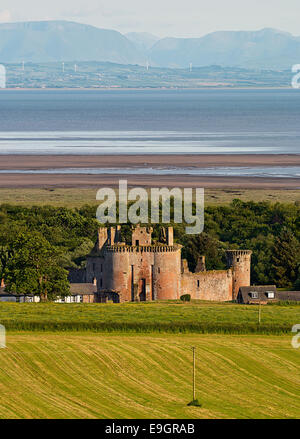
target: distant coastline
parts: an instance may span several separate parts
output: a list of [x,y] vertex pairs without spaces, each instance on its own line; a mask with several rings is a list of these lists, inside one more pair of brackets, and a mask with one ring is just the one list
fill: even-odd
[[0,88],[0,92],[11,91],[60,91],[58,90],[67,91],[82,91],[86,90],[89,91],[93,90],[102,91],[150,91],[152,90],[155,91],[160,90],[164,91],[169,90],[185,90],[189,91],[198,90],[260,90],[290,90],[293,88],[290,86],[260,86],[250,86],[246,87],[236,86],[224,86],[206,85],[208,86],[190,87],[165,87],[161,86],[155,87],[94,87],[29,87],[25,88],[19,87],[12,88],[7,87],[3,89]]

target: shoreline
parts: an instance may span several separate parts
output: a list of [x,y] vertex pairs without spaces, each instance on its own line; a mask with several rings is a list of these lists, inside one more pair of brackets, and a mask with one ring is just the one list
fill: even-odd
[[[281,166],[281,167],[300,166],[300,154],[282,154],[278,155],[262,154],[248,154],[224,155],[216,154],[194,155],[158,154],[154,155],[85,155],[0,155],[0,170],[5,172],[0,174],[0,188],[16,189],[21,188],[99,188],[104,186],[117,187],[120,179],[126,179],[129,186],[141,186],[146,188],[155,187],[203,187],[209,189],[239,189],[300,190],[300,178],[283,177],[225,176],[176,174],[176,168],[171,175],[122,174],[122,168],[129,168],[133,170],[138,167],[177,168],[190,168],[197,169],[228,167],[255,167],[259,168]],[[74,168],[74,172],[67,174],[54,173],[20,174],[9,172],[13,170],[45,170],[51,169]],[[76,168],[117,168],[116,173],[97,175],[76,173]]]
[[300,153],[298,154],[196,154],[172,154],[126,155],[52,155],[29,155],[21,154],[0,155],[0,170],[9,172],[9,170],[44,170],[54,168],[130,168],[145,166],[159,167],[194,168],[229,167],[271,167],[280,166],[284,167],[295,166],[300,166]]
[[35,175],[29,174],[10,174],[8,173],[0,175],[0,188],[8,188],[12,189],[25,188],[85,188],[118,187],[119,180],[126,179],[130,187],[136,186],[148,188],[155,187],[174,187],[185,188],[183,187],[197,188],[201,187],[209,189],[219,188],[220,189],[239,189],[300,190],[300,178],[279,178],[257,177],[232,177],[196,176],[176,175],[160,176],[130,175],[114,174],[99,176],[92,175],[64,174],[39,174]]

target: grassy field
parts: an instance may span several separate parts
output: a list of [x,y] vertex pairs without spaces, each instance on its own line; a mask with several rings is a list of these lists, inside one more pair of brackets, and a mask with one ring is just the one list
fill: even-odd
[[[80,207],[85,204],[98,205],[99,203],[96,199],[97,188],[24,188],[12,189],[0,188],[0,204],[5,203],[16,204],[28,206],[35,205],[42,205],[65,206],[70,208],[75,207]],[[300,201],[300,190],[288,190],[242,189],[238,190],[234,189],[205,189],[205,202],[209,205],[214,205],[227,204],[237,198],[243,201],[264,201],[288,203],[292,203],[296,201]]]
[[269,305],[262,307],[261,325],[258,325],[258,306],[252,305],[241,305],[230,303],[196,302],[186,303],[179,302],[167,302],[111,304],[64,304],[46,303],[34,304],[0,303],[0,323],[6,326],[7,330],[63,331],[79,331],[86,330],[114,332],[135,332],[201,333],[219,333],[244,334],[256,333],[277,334],[290,333],[292,325],[300,322],[300,306],[292,305],[283,306]]
[[[130,335],[78,333],[24,333],[8,333],[6,349],[0,349],[0,418],[220,418],[300,418],[300,387],[299,350],[291,348],[291,336],[183,335]],[[196,347],[197,370],[197,397],[202,404],[201,408],[186,406],[191,399],[192,346]]]

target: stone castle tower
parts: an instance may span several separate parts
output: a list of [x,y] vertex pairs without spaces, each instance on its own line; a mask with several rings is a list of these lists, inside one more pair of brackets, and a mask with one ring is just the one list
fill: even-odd
[[152,243],[152,228],[136,226],[132,231],[132,244],[128,245],[121,241],[121,227],[117,227],[100,228],[96,248],[87,261],[87,281],[92,282],[96,278],[98,292],[121,301],[143,301],[176,299],[180,297],[181,257],[181,246],[173,243],[173,228],[167,228],[165,243]]
[[232,269],[233,276],[232,295],[232,300],[236,300],[239,290],[240,286],[250,286],[251,257],[253,251],[247,250],[229,250],[226,252],[227,260],[227,265],[228,269]]
[[97,242],[87,261],[86,274],[86,283],[97,283],[97,292],[101,302],[110,299],[116,302],[165,300],[178,300],[182,294],[190,294],[194,299],[227,301],[235,300],[241,286],[250,286],[250,273],[251,251],[243,250],[232,250],[227,252],[228,270],[206,271],[205,264],[205,256],[199,258],[195,273],[190,272],[186,261],[181,261],[181,250],[182,246],[174,243],[173,228],[169,227],[163,230],[161,242],[152,242],[152,228],[136,226],[132,230],[132,241],[130,246],[121,240],[121,226],[107,228],[103,227],[99,228]]

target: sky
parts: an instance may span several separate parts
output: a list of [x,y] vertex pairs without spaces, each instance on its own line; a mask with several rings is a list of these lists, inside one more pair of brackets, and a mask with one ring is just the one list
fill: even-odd
[[172,36],[177,37],[198,37],[211,32],[222,30],[256,30],[268,27],[276,28],[300,36],[299,20],[300,12],[300,0],[294,0],[50,0],[1,0],[0,7],[0,22],[7,22],[41,20],[69,20],[93,25],[101,28],[114,29],[122,33],[133,32],[149,32],[160,37]]

